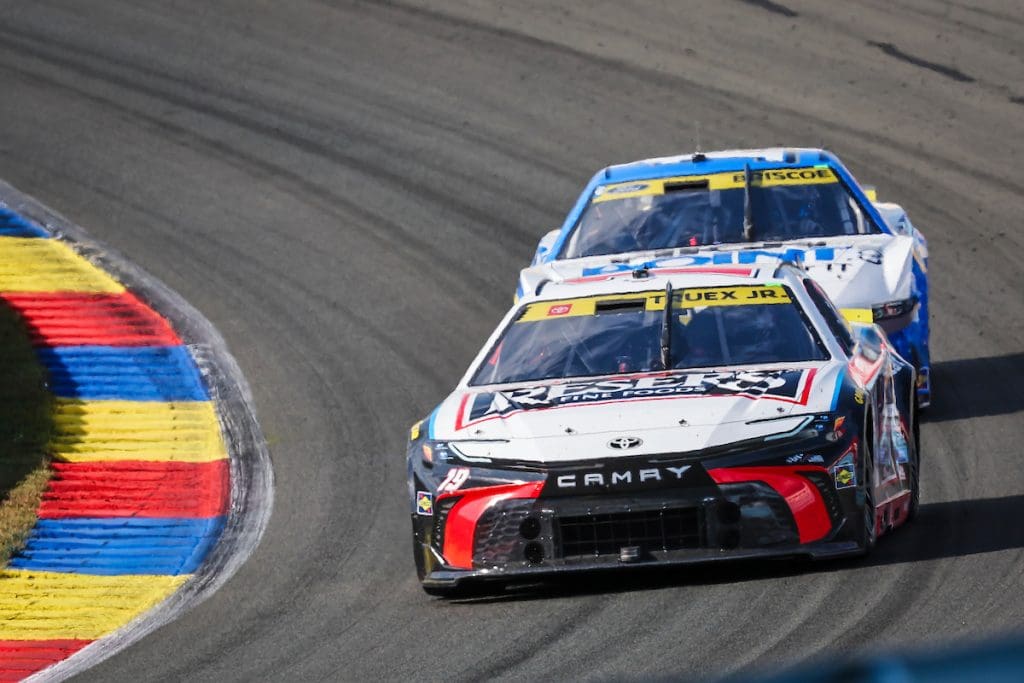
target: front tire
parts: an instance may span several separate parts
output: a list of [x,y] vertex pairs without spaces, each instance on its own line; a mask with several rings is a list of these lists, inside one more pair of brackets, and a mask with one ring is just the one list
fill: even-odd
[[864,555],[868,554],[874,549],[878,538],[876,521],[877,516],[873,478],[874,463],[873,458],[873,429],[871,425],[871,416],[869,412],[866,419],[864,438],[863,493],[864,500],[862,508],[862,526],[860,544]]

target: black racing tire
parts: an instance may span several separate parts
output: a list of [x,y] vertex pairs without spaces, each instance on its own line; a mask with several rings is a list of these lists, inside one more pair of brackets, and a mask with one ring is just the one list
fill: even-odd
[[873,432],[872,417],[869,411],[865,419],[862,480],[864,502],[862,508],[862,526],[860,540],[860,545],[864,555],[868,555],[876,546],[878,537],[876,522],[875,494],[873,488]]
[[909,463],[909,473],[911,498],[906,521],[910,522],[917,517],[920,505],[920,424],[918,414],[918,403],[915,389],[912,406],[911,425],[911,436],[910,451],[908,459]]

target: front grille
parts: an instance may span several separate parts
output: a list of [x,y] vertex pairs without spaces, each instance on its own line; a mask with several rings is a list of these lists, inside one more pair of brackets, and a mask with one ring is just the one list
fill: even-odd
[[677,550],[687,548],[700,548],[701,541],[699,512],[697,508],[676,508],[560,517],[557,521],[563,557],[611,555],[618,555],[622,547],[639,545],[644,552]]
[[520,534],[520,526],[530,513],[534,503],[532,499],[504,501],[489,508],[479,519],[476,526],[474,538],[474,566],[491,566],[524,560],[522,547],[526,542]]
[[444,539],[447,520],[450,511],[462,497],[451,497],[435,502],[434,511],[434,520],[432,538],[432,542],[434,546],[439,552],[444,550]]

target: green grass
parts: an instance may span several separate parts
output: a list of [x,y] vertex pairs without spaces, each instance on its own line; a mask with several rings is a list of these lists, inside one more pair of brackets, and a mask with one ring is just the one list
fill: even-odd
[[11,555],[22,547],[36,519],[37,508],[50,476],[49,462],[46,449],[53,427],[53,399],[45,384],[46,373],[37,360],[21,318],[0,300],[0,567],[5,566]]

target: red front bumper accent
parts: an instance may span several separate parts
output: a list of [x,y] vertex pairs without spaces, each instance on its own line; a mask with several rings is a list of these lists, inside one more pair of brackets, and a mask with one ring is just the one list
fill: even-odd
[[447,518],[444,537],[443,555],[447,564],[453,567],[468,569],[473,569],[474,535],[477,521],[490,506],[509,499],[526,499],[538,497],[544,485],[544,481],[466,489],[438,496],[438,502],[448,498],[456,497],[461,499],[452,507]]
[[821,540],[832,530],[832,524],[820,492],[814,484],[800,473],[817,472],[828,474],[828,470],[824,467],[806,466],[772,466],[770,467],[746,467],[722,468],[707,470],[710,477],[718,484],[727,483],[764,482],[784,498],[792,513],[796,523],[801,544]]

